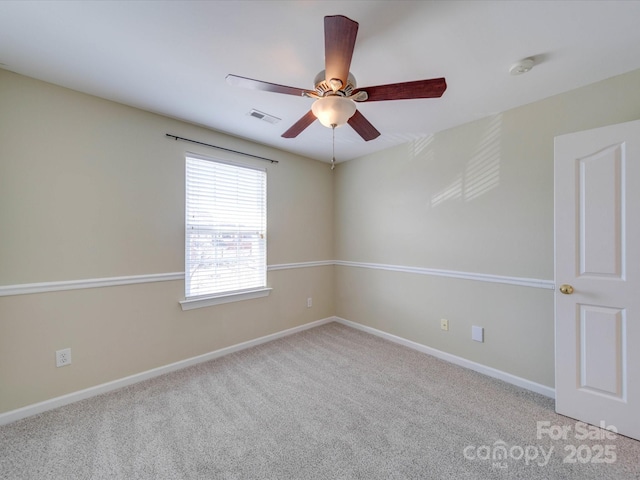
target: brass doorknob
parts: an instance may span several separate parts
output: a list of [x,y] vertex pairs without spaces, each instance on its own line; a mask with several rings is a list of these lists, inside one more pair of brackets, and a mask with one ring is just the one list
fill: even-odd
[[568,284],[564,284],[559,287],[560,292],[564,294],[571,294],[574,292],[574,288],[570,285]]

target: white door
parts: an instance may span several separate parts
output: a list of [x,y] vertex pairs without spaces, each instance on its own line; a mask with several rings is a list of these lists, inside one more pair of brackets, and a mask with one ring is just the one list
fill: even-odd
[[614,426],[620,434],[640,439],[640,120],[622,124],[555,137],[555,276],[556,287],[555,316],[556,366],[555,374],[556,412],[598,426]]

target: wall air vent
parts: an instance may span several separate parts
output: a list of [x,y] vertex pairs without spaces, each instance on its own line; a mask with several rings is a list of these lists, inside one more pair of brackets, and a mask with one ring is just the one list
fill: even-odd
[[249,112],[249,116],[251,116],[269,123],[274,124],[278,123],[281,119],[272,115],[259,111],[255,109],[253,109]]

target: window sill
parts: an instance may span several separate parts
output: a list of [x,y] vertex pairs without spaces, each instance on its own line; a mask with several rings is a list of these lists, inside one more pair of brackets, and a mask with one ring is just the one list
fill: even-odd
[[195,297],[179,301],[180,304],[183,311],[217,305],[227,303],[240,301],[264,297],[269,295],[272,289],[273,288],[263,288],[259,289],[251,290],[218,295]]

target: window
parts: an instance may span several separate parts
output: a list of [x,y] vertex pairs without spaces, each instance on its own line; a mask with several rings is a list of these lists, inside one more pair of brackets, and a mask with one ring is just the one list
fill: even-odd
[[180,303],[184,309],[267,295],[266,280],[266,171],[195,156],[186,156],[186,176],[185,301]]

